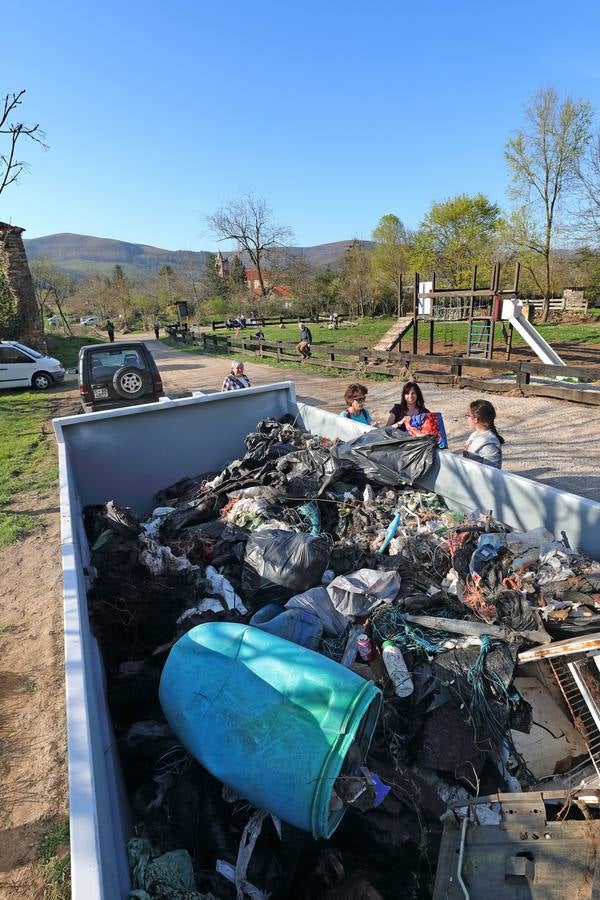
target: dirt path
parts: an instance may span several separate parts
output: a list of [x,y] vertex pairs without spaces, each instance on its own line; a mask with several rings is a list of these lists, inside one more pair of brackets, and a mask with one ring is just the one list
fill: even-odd
[[[39,840],[57,822],[67,817],[67,796],[62,629],[62,589],[59,550],[58,493],[49,500],[19,506],[44,513],[46,527],[20,543],[0,552],[0,739],[0,900],[30,900],[45,897],[43,872],[37,860]],[[505,469],[600,501],[600,410],[559,401],[495,395],[499,430],[506,436]],[[184,353],[148,339],[161,371],[168,395],[177,396],[192,390],[217,391],[230,366],[227,360]],[[294,369],[277,369],[247,362],[246,369],[253,385],[293,379],[299,399],[336,411],[343,409],[343,392],[351,377],[331,378]],[[459,451],[467,434],[464,416],[468,402],[478,396],[472,391],[427,386],[425,398],[429,408],[443,411],[451,449]],[[391,405],[399,399],[400,382],[369,382],[369,408],[376,419],[383,422]],[[53,397],[65,415],[79,410],[76,378],[72,375]]]

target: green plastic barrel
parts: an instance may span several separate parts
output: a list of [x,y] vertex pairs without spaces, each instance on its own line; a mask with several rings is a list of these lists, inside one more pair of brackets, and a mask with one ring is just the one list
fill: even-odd
[[368,749],[381,705],[381,693],[375,685],[325,656],[249,625],[215,622],[195,626],[174,645],[165,665],[160,684],[160,701],[168,722],[185,747],[217,778],[261,809],[267,809],[282,820],[312,833],[315,838],[329,838],[339,823],[345,810],[329,810],[334,780],[341,774],[355,774]]

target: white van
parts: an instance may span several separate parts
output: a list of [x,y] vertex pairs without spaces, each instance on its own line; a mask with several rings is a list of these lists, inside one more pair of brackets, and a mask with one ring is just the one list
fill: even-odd
[[57,359],[45,356],[37,351],[15,341],[0,341],[0,388],[31,387],[39,389],[46,389],[56,382],[63,382],[65,375],[65,369]]

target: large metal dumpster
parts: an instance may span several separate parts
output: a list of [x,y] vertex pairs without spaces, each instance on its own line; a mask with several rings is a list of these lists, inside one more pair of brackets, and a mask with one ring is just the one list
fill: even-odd
[[[150,512],[155,491],[183,477],[219,469],[243,452],[243,440],[261,418],[291,413],[305,429],[329,438],[351,439],[368,428],[306,404],[297,403],[293,383],[287,382],[263,387],[171,401],[131,408],[57,419],[54,423],[59,449],[62,558],[64,575],[65,643],[73,900],[115,900],[128,894],[129,878],[125,848],[129,833],[129,815],[107,708],[102,660],[88,620],[86,595],[91,583],[90,556],[82,518],[83,506],[113,499],[120,505],[130,505],[139,513]],[[600,504],[465,460],[442,452],[422,485],[443,495],[451,505],[465,509],[491,509],[497,518],[522,531],[544,525],[558,537],[565,531],[570,541],[595,559],[600,559]]]

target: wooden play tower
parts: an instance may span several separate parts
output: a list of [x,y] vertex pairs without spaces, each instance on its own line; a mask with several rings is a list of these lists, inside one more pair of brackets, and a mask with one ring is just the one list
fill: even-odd
[[[419,273],[415,272],[414,281],[415,301],[412,322],[412,351],[416,354],[418,349],[419,327],[428,324],[429,353],[433,354],[436,323],[468,321],[467,356],[492,359],[494,348],[494,332],[496,322],[501,320],[503,298],[517,298],[520,269],[520,264],[516,263],[513,285],[509,288],[500,289],[501,263],[495,263],[488,288],[477,287],[477,266],[473,267],[471,287],[467,289],[437,289],[435,272],[430,282],[423,282]],[[510,356],[512,340],[512,324],[507,333],[507,356]]]

